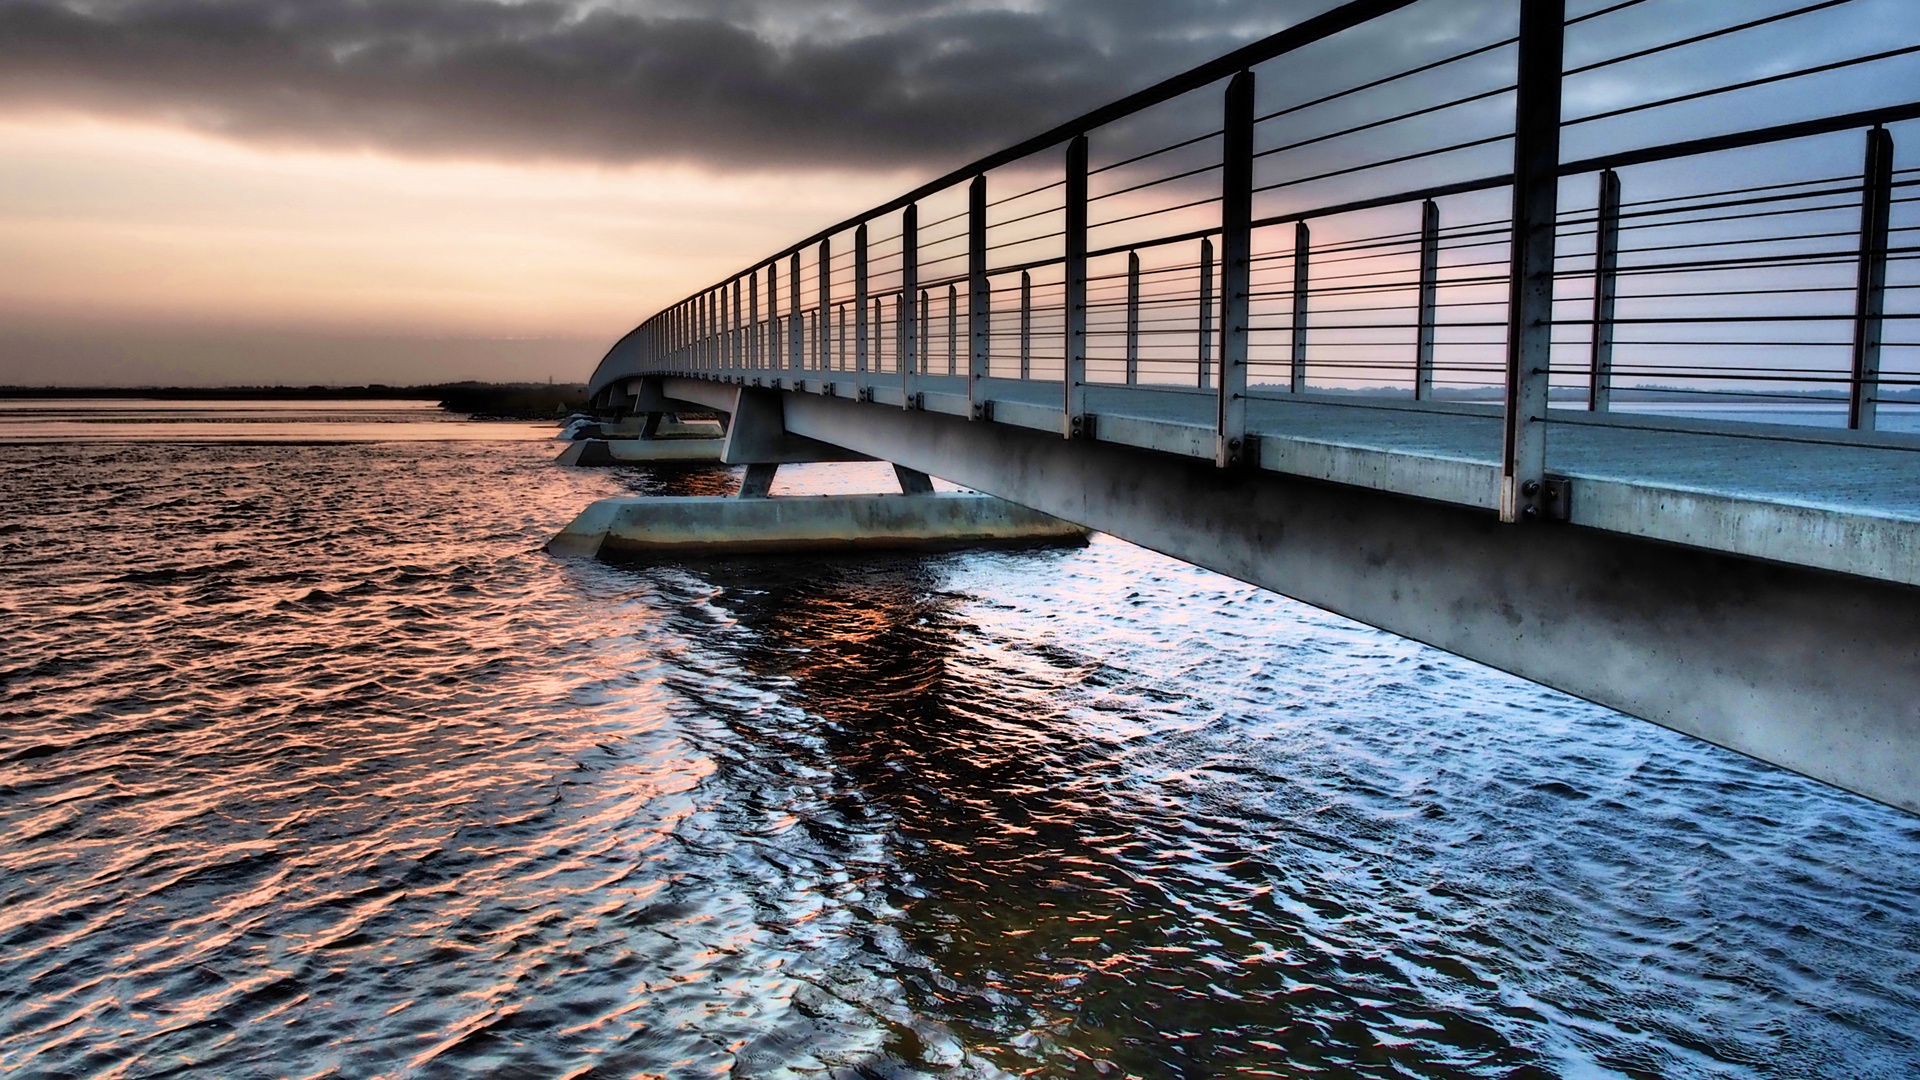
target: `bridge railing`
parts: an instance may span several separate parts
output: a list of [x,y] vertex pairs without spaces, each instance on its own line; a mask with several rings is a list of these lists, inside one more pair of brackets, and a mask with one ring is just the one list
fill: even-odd
[[1920,341],[1915,340],[1920,169],[1897,166],[1895,136],[1920,116],[1920,14],[1865,0],[1773,0],[1730,6],[1663,0],[1357,0],[963,167],[784,249],[649,318],[604,361],[594,389],[631,374],[676,372],[758,381],[789,378],[914,408],[930,391],[964,395],[975,417],[990,418],[994,400],[1049,401],[1067,438],[1090,433],[1088,391],[1128,385],[1186,404],[1210,397],[1216,461],[1229,466],[1245,455],[1249,405],[1285,400],[1498,416],[1503,426],[1500,509],[1512,521],[1541,511],[1550,426],[1608,421],[1683,427],[1704,420],[1920,431]]

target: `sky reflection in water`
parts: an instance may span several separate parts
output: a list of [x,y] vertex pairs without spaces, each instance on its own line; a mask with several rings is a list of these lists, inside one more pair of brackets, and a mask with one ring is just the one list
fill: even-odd
[[[151,444],[0,447],[0,644],[0,1069],[16,1075],[991,1076],[1035,1070],[1047,1076],[1906,1076],[1920,1066],[1920,826],[1911,818],[1103,537],[1081,551],[633,566],[551,561],[537,545],[589,499],[621,490],[723,492],[724,473],[555,470],[538,443],[204,446]],[[880,486],[883,468],[783,470],[789,490]]]

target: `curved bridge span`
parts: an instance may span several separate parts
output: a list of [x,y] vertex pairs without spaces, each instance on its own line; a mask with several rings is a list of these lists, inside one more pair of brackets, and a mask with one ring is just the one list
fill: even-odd
[[[1885,98],[1920,81],[1882,76],[1920,51],[1913,41],[1868,41],[1855,57],[1783,73],[1753,42],[1813,29],[1848,5],[1794,7],[1650,44],[1625,5],[1516,0],[1483,40],[1450,39],[1413,63],[1377,43],[1425,26],[1421,0],[1361,0],[978,161],[791,246],[648,319],[609,350],[591,379],[596,408],[611,416],[709,410],[731,417],[725,461],[790,461],[796,444],[895,462],[1116,536],[1918,813],[1920,806],[1920,344],[1913,341],[1920,172],[1897,154],[1920,103]],[[1687,93],[1598,107],[1583,78],[1727,49]]]

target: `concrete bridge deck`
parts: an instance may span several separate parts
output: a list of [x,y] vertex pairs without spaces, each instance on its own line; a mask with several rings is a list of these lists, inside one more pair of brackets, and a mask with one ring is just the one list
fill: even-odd
[[[1576,525],[1908,584],[1920,580],[1920,436],[1775,424],[1721,423],[1553,410],[1547,449],[1548,471],[1571,482],[1567,519]],[[1247,424],[1263,469],[1490,510],[1498,507],[1503,420],[1498,405],[1420,403],[1376,397],[1272,394],[1249,398]],[[1092,385],[1087,394],[1095,440],[1212,461],[1216,396],[1210,389]],[[983,380],[994,422],[1057,435],[1063,426],[1062,390],[1057,381]],[[851,398],[857,392],[850,372],[773,373],[729,373],[727,380]],[[971,411],[965,377],[919,375],[916,384],[925,412],[966,417]],[[871,389],[874,403],[900,407],[905,391],[878,378]]]

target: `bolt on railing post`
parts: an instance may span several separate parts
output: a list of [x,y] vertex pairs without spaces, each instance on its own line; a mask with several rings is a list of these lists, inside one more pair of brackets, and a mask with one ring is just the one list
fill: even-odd
[[1414,399],[1420,401],[1432,399],[1434,390],[1434,357],[1436,333],[1440,215],[1437,203],[1429,198],[1423,204],[1419,257],[1418,306],[1416,343],[1416,364],[1414,384]]
[[1088,141],[1083,133],[1067,143],[1064,178],[1064,306],[1063,437],[1071,439],[1088,436],[1086,349],[1088,238]]
[[1876,429],[1888,257],[1894,144],[1890,133],[1880,126],[1868,132],[1864,173],[1860,243],[1849,401],[1849,429],[1872,431]]
[[1020,281],[1019,340],[1019,378],[1024,381],[1031,378],[1032,332],[1031,278],[1029,272],[1022,271]]
[[1549,403],[1565,13],[1565,0],[1521,0],[1514,147],[1513,226],[1505,395],[1500,519],[1508,523],[1542,519],[1546,492],[1546,425]]
[[856,228],[854,242],[855,369],[855,397],[864,401],[870,360],[870,337],[868,281],[868,231],[867,224],[863,223]]
[[969,415],[974,419],[986,418],[988,406],[983,380],[990,374],[991,324],[991,301],[987,271],[987,186],[985,175],[976,175],[969,186],[968,237],[970,362],[968,377]]
[[1136,251],[1129,251],[1128,258],[1126,305],[1125,356],[1125,382],[1129,385],[1137,385],[1139,381],[1139,318],[1140,296],[1140,261]]
[[832,345],[831,254],[830,239],[824,239],[819,243],[817,263],[817,281],[816,360],[815,367],[823,372],[831,367]]
[[1290,370],[1289,391],[1298,395],[1307,389],[1307,362],[1310,274],[1311,229],[1305,221],[1298,221],[1295,226],[1294,271],[1292,298],[1292,319],[1290,333]]
[[896,299],[896,364],[902,379],[903,408],[913,409],[918,386],[916,357],[920,346],[917,321],[913,317],[914,299],[918,290],[917,204],[909,204],[902,213],[901,291]]
[[798,371],[804,368],[804,323],[801,306],[801,254],[797,251],[791,255],[789,266],[788,332],[789,342],[788,369]]
[[1214,247],[1210,238],[1202,238],[1200,251],[1199,284],[1198,354],[1197,387],[1204,390],[1211,385],[1211,367],[1213,342],[1214,292]]
[[1610,408],[1620,230],[1621,188],[1618,175],[1611,169],[1600,174],[1596,221],[1595,275],[1590,353],[1588,407],[1592,412],[1608,412]]
[[1246,433],[1250,306],[1254,77],[1251,71],[1241,71],[1232,78],[1226,90],[1223,131],[1221,237],[1222,313],[1220,361],[1216,426],[1216,464],[1223,468],[1253,461],[1247,452]]

